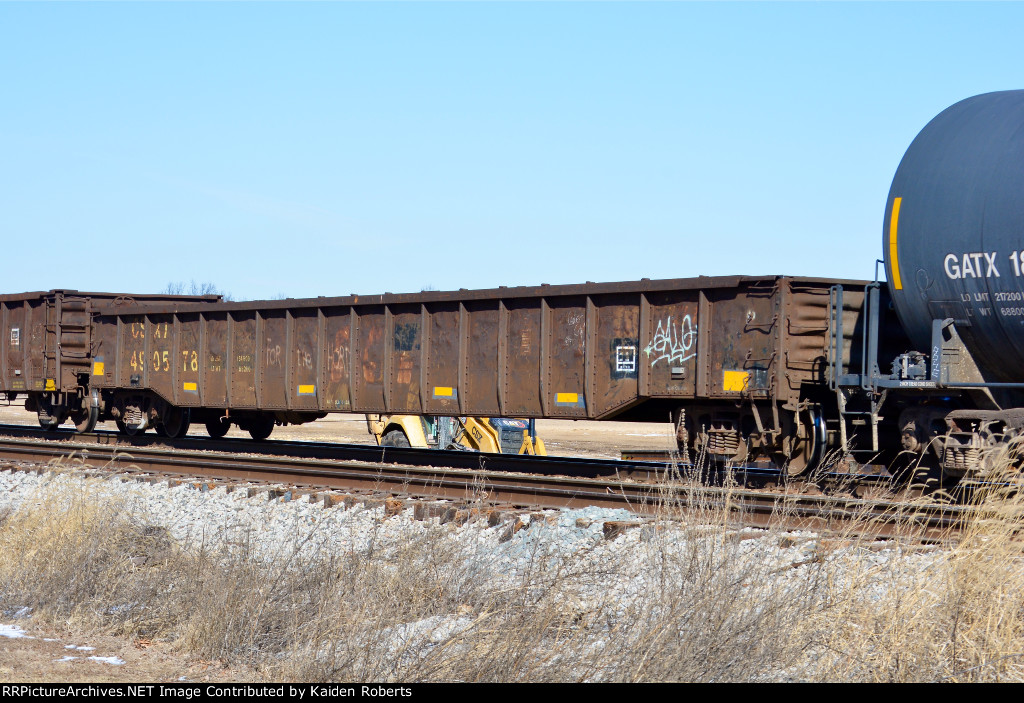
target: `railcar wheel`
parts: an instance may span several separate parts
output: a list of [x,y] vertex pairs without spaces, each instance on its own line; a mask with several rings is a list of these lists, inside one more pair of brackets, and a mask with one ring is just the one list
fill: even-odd
[[401,448],[410,448],[412,445],[402,429],[393,429],[386,432],[381,442],[382,446]]
[[798,415],[797,422],[803,423],[807,430],[807,438],[799,445],[796,453],[790,456],[785,465],[786,475],[790,478],[796,478],[804,476],[813,471],[820,466],[826,454],[827,434],[825,419],[820,406],[812,405]]
[[205,425],[207,432],[211,438],[218,439],[222,438],[226,435],[230,428],[231,424],[226,418],[218,418],[216,419],[207,421]]
[[71,413],[71,418],[78,433],[87,433],[93,431],[98,420],[99,410],[96,406],[87,408],[81,408]]
[[190,409],[175,408],[170,409],[166,412],[162,421],[157,427],[157,432],[163,436],[174,438],[181,438],[186,435],[190,426]]
[[267,439],[272,433],[274,426],[274,420],[272,416],[266,415],[262,415],[250,423],[248,431],[253,440],[260,441]]
[[75,425],[77,433],[87,433],[93,431],[98,420],[99,416],[99,396],[97,390],[93,390],[89,399],[85,399],[81,400],[76,408],[71,412],[71,419]]

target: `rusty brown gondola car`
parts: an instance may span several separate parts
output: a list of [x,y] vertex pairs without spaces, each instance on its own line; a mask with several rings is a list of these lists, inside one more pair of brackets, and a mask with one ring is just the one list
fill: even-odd
[[836,403],[828,388],[831,289],[845,284],[842,363],[859,360],[864,282],[784,277],[702,277],[689,279],[255,302],[151,305],[145,310],[101,309],[93,328],[91,387],[102,393],[104,413],[132,433],[157,424],[173,435],[187,429],[189,418],[206,423],[212,435],[222,435],[233,421],[258,439],[267,437],[275,424],[304,422],[336,412],[675,421],[682,450],[738,461],[770,460],[799,471],[820,459],[827,447],[826,407]]
[[23,394],[27,410],[37,412],[41,427],[54,429],[70,417],[80,431],[90,431],[98,419],[101,403],[90,383],[92,368],[92,321],[98,305],[110,310],[128,306],[134,309],[154,303],[178,303],[183,301],[209,303],[220,301],[220,296],[131,295],[112,293],[81,292],[73,290],[52,290],[0,296],[0,332],[4,341],[0,345],[0,390],[11,401]]

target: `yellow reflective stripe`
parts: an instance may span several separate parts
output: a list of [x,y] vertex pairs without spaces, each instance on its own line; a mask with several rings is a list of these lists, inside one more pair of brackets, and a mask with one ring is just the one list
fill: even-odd
[[197,382],[183,382],[183,390],[197,392]]
[[555,402],[556,406],[568,406],[581,408],[585,406],[584,398],[583,394],[577,393],[560,392],[555,394]]
[[902,285],[898,259],[897,236],[899,212],[901,205],[902,197],[895,197],[893,202],[889,233],[889,249],[892,280],[892,285],[895,290],[902,290]]

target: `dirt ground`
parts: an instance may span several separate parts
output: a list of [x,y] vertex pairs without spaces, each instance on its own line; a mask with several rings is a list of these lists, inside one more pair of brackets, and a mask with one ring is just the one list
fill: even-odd
[[15,620],[0,615],[0,624],[24,627],[24,636],[15,638],[0,636],[0,681],[7,683],[146,683],[150,682],[169,683],[190,682],[217,683],[261,680],[257,672],[226,668],[220,663],[184,656],[170,644],[142,639],[122,638],[74,631],[73,627],[61,632],[41,629],[30,620]]
[[[68,623],[65,630],[58,632],[40,629],[33,619],[15,619],[12,613],[0,613],[0,625],[24,627],[26,637],[6,637],[0,630],[0,682],[92,682],[224,682],[261,680],[258,672],[227,669],[217,663],[199,660],[176,651],[172,644],[86,633]],[[541,420],[537,422],[537,434],[544,440],[549,455],[618,458],[623,449],[673,449],[674,435],[670,424]],[[373,443],[363,415],[333,414],[303,426],[276,427],[271,439]],[[36,418],[19,405],[0,406],[0,423],[37,426]],[[190,430],[189,436],[206,437],[205,428],[196,424]],[[124,664],[112,664],[105,661],[89,660],[90,656],[121,659]],[[247,433],[232,428],[229,436],[248,437]],[[113,422],[100,425],[100,429],[114,430]],[[73,649],[69,647],[91,647],[95,649]]]
[[[622,449],[674,449],[674,433],[670,424],[547,420],[537,420],[537,434],[544,441],[548,455],[608,458],[619,458]],[[332,441],[351,443],[375,443],[368,431],[364,415],[332,414],[318,421],[298,426],[276,427],[272,437],[282,439]],[[203,435],[206,431],[201,427],[190,430],[190,434]],[[232,429],[233,436],[246,437],[247,433]]]

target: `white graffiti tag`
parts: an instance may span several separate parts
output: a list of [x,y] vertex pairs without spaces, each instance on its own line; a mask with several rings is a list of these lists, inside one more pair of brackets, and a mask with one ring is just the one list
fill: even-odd
[[644,349],[652,367],[661,360],[667,360],[668,364],[684,362],[695,357],[696,327],[692,322],[690,315],[685,315],[677,325],[673,324],[671,316],[659,322],[652,340]]

